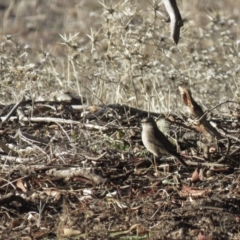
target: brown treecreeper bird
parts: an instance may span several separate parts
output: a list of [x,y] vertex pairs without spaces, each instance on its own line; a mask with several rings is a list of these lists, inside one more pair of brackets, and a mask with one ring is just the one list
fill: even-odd
[[175,148],[165,135],[159,130],[156,123],[152,117],[147,117],[149,118],[146,118],[141,121],[142,127],[142,141],[144,145],[155,157],[159,157],[163,155],[170,155],[174,157],[179,161],[186,167],[189,167],[186,163],[182,158]]

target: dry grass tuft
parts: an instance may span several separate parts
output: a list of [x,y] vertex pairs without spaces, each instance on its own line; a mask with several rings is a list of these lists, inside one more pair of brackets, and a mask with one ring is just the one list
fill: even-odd
[[206,1],[188,3],[184,1],[178,3],[184,22],[179,45],[175,46],[169,37],[169,27],[165,7],[158,1],[149,2],[143,1],[120,1],[116,3],[109,1],[98,2],[80,1],[71,1],[71,5],[66,1],[48,2],[41,2],[34,0],[29,3],[23,0],[15,3],[4,1],[0,15],[2,19],[1,44],[1,99],[5,101],[14,101],[27,90],[33,99],[45,93],[57,89],[72,90],[87,97],[90,104],[125,103],[129,105],[154,111],[168,111],[179,108],[179,98],[177,92],[177,85],[183,85],[193,90],[195,95],[201,96],[202,104],[207,107],[211,106],[221,100],[232,99],[236,101],[239,97],[239,25],[238,2],[233,1],[213,3]]

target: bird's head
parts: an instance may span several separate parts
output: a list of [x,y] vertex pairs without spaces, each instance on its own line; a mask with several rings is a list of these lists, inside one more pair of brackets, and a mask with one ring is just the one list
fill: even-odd
[[148,127],[155,128],[156,127],[156,123],[152,117],[148,117],[143,119],[142,118],[141,123],[143,128],[147,127],[150,128]]

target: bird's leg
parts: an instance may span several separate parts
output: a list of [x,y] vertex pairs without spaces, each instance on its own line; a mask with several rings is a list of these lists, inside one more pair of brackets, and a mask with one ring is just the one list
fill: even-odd
[[153,155],[153,162],[152,163],[155,170],[155,173],[157,173],[157,166],[156,161],[156,157],[157,156]]

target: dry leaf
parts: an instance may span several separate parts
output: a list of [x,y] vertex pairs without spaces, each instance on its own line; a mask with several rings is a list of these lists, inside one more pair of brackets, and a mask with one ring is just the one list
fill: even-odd
[[212,240],[213,238],[212,237],[205,234],[204,231],[201,230],[198,235],[198,240]]
[[63,236],[67,236],[68,237],[81,234],[82,233],[78,230],[71,229],[65,228],[63,230]]
[[16,184],[18,188],[20,188],[25,194],[27,191],[27,190],[24,185],[23,186],[22,180],[18,180]]
[[202,168],[200,168],[199,173],[199,178],[202,182],[204,180],[204,176],[203,172],[204,172]]
[[194,182],[195,182],[199,181],[199,177],[198,168],[196,168],[192,175],[191,181]]
[[185,185],[184,186],[183,184],[182,189],[179,193],[180,197],[189,197],[187,196],[196,197],[203,197],[210,193],[211,193],[211,189],[204,189],[192,188]]

